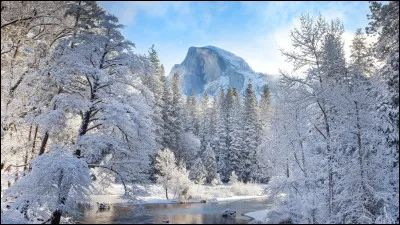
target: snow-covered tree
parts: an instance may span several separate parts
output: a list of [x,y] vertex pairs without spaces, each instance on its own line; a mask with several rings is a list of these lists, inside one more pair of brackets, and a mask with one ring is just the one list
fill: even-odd
[[212,135],[211,131],[211,126],[215,127],[211,123],[211,119],[212,115],[211,114],[213,109],[209,107],[209,98],[207,93],[205,90],[201,103],[201,114],[200,118],[201,118],[199,130],[199,138],[201,142],[201,149],[200,147],[201,152],[205,151],[206,149],[207,144],[211,143]]
[[350,57],[350,66],[354,70],[356,70],[360,72],[358,73],[364,74],[368,76],[371,76],[374,65],[373,64],[373,56],[371,52],[371,50],[367,45],[366,38],[363,33],[361,28],[358,28],[352,41],[351,48],[352,49]]
[[235,88],[233,92],[234,97],[232,105],[232,109],[228,119],[228,136],[231,143],[227,152],[226,171],[236,171],[239,178],[244,180],[246,175],[244,172],[244,163],[243,159],[246,158],[246,154],[244,150],[246,148],[245,143],[243,138],[244,134],[243,129],[244,125],[243,108],[241,98],[237,93]]
[[[35,223],[40,223],[39,219],[59,224],[62,212],[71,215],[80,215],[77,203],[86,204],[90,202],[89,195],[89,189],[91,182],[89,175],[88,165],[84,162],[71,155],[69,152],[62,148],[53,150],[51,154],[44,154],[34,159],[31,164],[32,170],[28,176],[15,184],[12,188],[8,189],[4,197],[11,197],[15,198],[15,202],[11,204],[10,210],[19,210],[23,215],[26,220]],[[44,204],[46,210],[42,209]]]
[[270,91],[269,87],[265,85],[263,88],[263,92],[261,96],[260,105],[259,103],[260,113],[260,118],[262,125],[264,131],[268,126],[268,123],[269,117],[272,112],[272,108],[271,101]]
[[379,62],[384,65],[378,69],[374,77],[376,81],[378,93],[375,109],[379,111],[379,115],[381,122],[380,129],[385,138],[386,149],[390,149],[393,161],[391,186],[393,191],[392,202],[397,202],[390,207],[390,213],[395,219],[397,216],[397,224],[399,221],[399,206],[398,202],[399,198],[399,135],[399,2],[391,1],[386,4],[379,2],[373,1],[370,6],[371,14],[367,16],[370,21],[369,25],[366,29],[368,34],[377,35],[378,40],[374,45],[374,55]]
[[174,194],[174,198],[177,198],[181,200],[187,200],[190,196],[191,189],[192,183],[189,178],[189,172],[186,168],[186,164],[181,161],[177,166],[176,171],[172,179],[172,185],[171,190]]
[[195,161],[189,173],[189,179],[193,181],[194,183],[199,184],[204,184],[206,181],[206,170],[201,159],[201,158],[198,157]]
[[155,161],[155,167],[159,172],[159,174],[156,174],[156,179],[158,183],[162,184],[165,191],[166,198],[169,199],[168,192],[169,190],[174,194],[174,198],[176,197],[186,199],[190,188],[191,183],[188,177],[190,172],[186,170],[186,166],[182,163],[177,164],[175,157],[173,152],[167,148],[159,151],[156,156]]
[[230,177],[229,178],[229,182],[230,184],[234,184],[238,182],[239,180],[238,181],[238,177],[235,172],[236,171],[232,171]]
[[172,181],[175,172],[176,173],[177,168],[176,167],[176,160],[173,152],[171,151],[167,148],[163,149],[165,150],[160,150],[157,154],[155,159],[155,163],[154,165],[157,170],[160,171],[159,174],[156,174],[156,179],[158,183],[161,183],[165,191],[165,195],[168,200],[168,190],[171,188],[173,180]]
[[171,150],[176,153],[175,154],[178,160],[181,160],[182,158],[183,153],[184,149],[182,149],[179,145],[182,133],[183,133],[183,126],[182,122],[183,112],[183,107],[181,87],[178,73],[173,74],[172,83],[172,90],[171,113],[171,117],[172,127],[171,132],[172,130],[171,137]]
[[[40,155],[45,155],[45,146],[50,134],[54,134],[52,141],[53,146],[63,145],[72,156],[72,152],[88,167],[97,167],[110,173],[125,184],[144,179],[143,172],[148,164],[148,153],[155,149],[154,137],[152,130],[152,118],[151,109],[147,102],[148,90],[140,83],[139,74],[151,73],[145,69],[150,67],[150,63],[146,58],[138,56],[132,53],[133,43],[125,40],[118,30],[121,26],[117,24],[117,17],[104,13],[99,13],[97,24],[90,33],[83,33],[73,32],[73,35],[59,40],[55,49],[44,62],[45,66],[36,72],[40,75],[47,76],[57,88],[47,106],[43,108],[40,115],[35,117],[33,121],[39,124],[39,131],[44,132]],[[45,211],[52,211],[51,219],[53,223],[59,223],[63,213],[68,212],[68,208],[58,207],[53,209],[53,205],[48,205],[39,209]],[[71,132],[60,140],[55,136],[58,132]],[[36,173],[31,173],[24,177],[22,181],[35,179]],[[39,199],[31,199],[26,207],[34,207]],[[57,201],[61,204],[68,201],[69,195],[65,195]],[[70,131],[66,124],[73,121],[77,122]],[[31,196],[29,191],[23,191],[21,199]],[[60,189],[68,188],[68,184],[61,183]],[[58,157],[58,163],[62,164],[62,157]],[[124,193],[128,195],[132,192],[126,189]],[[47,162],[41,160],[36,163],[38,164]],[[88,11],[88,13],[98,13],[95,11]],[[85,19],[87,16],[76,16]]]
[[222,181],[228,182],[229,171],[227,167],[228,157],[227,153],[230,145],[228,134],[229,120],[228,122],[229,115],[231,108],[233,96],[230,88],[225,95],[222,88],[219,94],[219,117],[217,129],[217,133],[218,137],[217,142],[217,148],[218,160],[217,164],[218,172],[220,173]]
[[257,167],[256,152],[261,140],[260,139],[261,126],[259,118],[258,111],[257,100],[253,88],[250,82],[247,88],[246,87],[246,92],[244,104],[243,115],[243,136],[244,146],[242,154],[242,163],[244,164],[243,168],[244,167],[240,177],[246,182],[250,181],[254,175],[252,175],[252,171],[256,171],[255,170],[256,165]]
[[163,76],[161,80],[163,85],[163,92],[161,100],[161,105],[162,127],[162,146],[165,148],[169,148],[172,146],[173,124],[173,119],[171,113],[172,108],[171,107],[172,101],[170,88],[167,81],[165,76]]
[[157,148],[162,148],[162,126],[163,126],[161,110],[162,106],[162,99],[163,89],[162,85],[163,83],[161,80],[164,75],[163,68],[161,67],[157,52],[155,49],[153,44],[151,48],[148,51],[148,57],[155,70],[154,73],[155,74],[145,75],[142,76],[143,84],[147,86],[153,94],[154,98],[153,109],[153,118],[155,129],[156,136]]
[[[377,221],[393,221],[395,206],[390,204],[397,194],[390,195],[390,168],[392,164],[387,149],[382,148],[382,138],[376,128],[380,126],[377,111],[373,109],[376,93],[366,71],[361,69],[364,62],[353,59],[350,68],[346,67],[341,36],[344,30],[340,22],[336,20],[328,24],[320,16],[315,22],[308,16],[301,16],[300,29],[296,28],[291,32],[292,40],[295,52],[283,52],[296,68],[307,67],[303,78],[282,74],[277,93],[277,111],[271,118],[271,127],[273,131],[263,144],[266,149],[265,153],[275,161],[272,166],[275,176],[271,184],[272,189],[285,187],[288,197],[282,204],[282,210],[288,210],[291,220],[297,223],[334,222],[351,223],[373,223]],[[357,45],[352,45],[352,55],[357,56],[359,50]],[[277,154],[275,149],[279,149],[278,160],[274,158]]]
[[190,97],[188,97],[188,102],[187,106],[188,114],[188,118],[187,125],[188,131],[190,131],[196,135],[197,137],[199,134],[200,123],[199,118],[199,113],[197,101],[196,91],[194,88]]
[[206,174],[206,182],[209,183],[215,179],[217,178],[217,170],[215,154],[213,150],[212,149],[210,144],[208,144],[205,151],[203,152],[201,157],[202,159],[203,165],[205,166]]
[[219,108],[218,97],[214,97],[214,98],[210,112],[210,118],[209,135],[211,135],[210,140],[210,144],[213,150],[216,154],[217,157],[218,153],[217,143],[218,138],[217,133],[217,129],[219,122]]
[[200,140],[191,132],[186,132],[181,135],[180,144],[180,146],[183,150],[181,154],[181,160],[185,162],[188,167],[188,169],[191,169],[196,158],[200,151]]

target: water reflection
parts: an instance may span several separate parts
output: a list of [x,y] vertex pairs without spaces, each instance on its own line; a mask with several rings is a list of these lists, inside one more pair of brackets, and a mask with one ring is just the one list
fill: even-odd
[[[84,213],[84,218],[79,222],[87,224],[89,223],[104,224],[116,223],[157,224],[162,224],[164,220],[168,220],[171,224],[233,224],[248,223],[251,218],[241,215],[251,211],[261,210],[266,208],[267,201],[264,197],[260,199],[246,200],[233,202],[219,203],[215,203],[171,204],[155,204],[145,205],[145,215],[139,214],[133,210],[136,206],[123,206],[113,205],[109,211],[99,211],[96,209],[89,210]],[[236,218],[226,218],[222,217],[222,212],[228,208],[234,210],[237,212]]]

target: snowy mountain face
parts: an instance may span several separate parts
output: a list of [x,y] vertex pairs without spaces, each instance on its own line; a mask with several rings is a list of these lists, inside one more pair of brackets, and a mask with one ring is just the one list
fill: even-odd
[[173,73],[178,73],[180,77],[182,91],[184,95],[191,95],[193,87],[198,95],[202,95],[205,90],[209,94],[214,96],[220,89],[235,88],[243,95],[248,84],[250,82],[258,95],[262,94],[263,85],[270,85],[272,78],[265,74],[254,72],[246,62],[241,58],[225,50],[212,46],[207,46],[203,47],[190,47],[184,61],[180,64],[175,64],[169,75],[169,79],[172,79]]

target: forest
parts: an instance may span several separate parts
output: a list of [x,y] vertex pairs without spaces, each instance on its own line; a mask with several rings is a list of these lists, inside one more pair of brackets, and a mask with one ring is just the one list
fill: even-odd
[[[263,185],[266,196],[279,199],[274,204],[274,212],[280,213],[287,223],[399,223],[399,1],[370,2],[369,26],[357,29],[351,44],[350,60],[345,58],[343,43],[344,25],[339,19],[329,21],[321,14],[315,18],[307,14],[300,16],[298,27],[293,27],[290,33],[292,50],[281,49],[281,53],[293,67],[294,71],[281,70],[275,85],[265,85],[259,96],[250,81],[243,94],[234,88],[220,89],[215,96],[194,91],[188,97],[182,94],[179,73],[167,78],[155,45],[149,46],[148,53],[143,55],[135,53],[135,44],[123,36],[118,18],[105,10],[96,1],[1,1],[1,223],[69,223],[91,205],[91,196],[115,184],[123,186],[123,198],[132,203],[140,202],[143,186],[158,184],[165,199],[194,200],[199,186],[212,187],[235,185],[242,192],[251,193],[255,185]],[[367,44],[366,37],[375,37],[375,43]]]

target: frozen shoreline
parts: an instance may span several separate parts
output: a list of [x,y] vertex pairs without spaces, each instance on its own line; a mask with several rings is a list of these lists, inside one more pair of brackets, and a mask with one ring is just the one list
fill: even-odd
[[222,202],[229,202],[259,198],[265,198],[268,196],[262,195],[235,195],[230,192],[225,192],[231,187],[224,185],[214,187],[206,186],[201,187],[204,195],[198,196],[193,199],[182,201],[175,199],[166,199],[165,194],[160,185],[149,185],[146,189],[149,195],[147,196],[139,196],[138,199],[142,202],[130,202],[127,200],[122,198],[124,191],[123,186],[118,184],[114,184],[110,188],[105,189],[105,194],[93,195],[91,196],[92,202],[103,202],[111,204],[125,205],[146,204],[168,204],[191,203],[199,203]]
[[258,222],[265,223],[267,219],[267,213],[271,211],[270,209],[266,209],[262,210],[252,212],[246,213],[245,212],[244,216],[247,216],[254,219],[255,222]]

